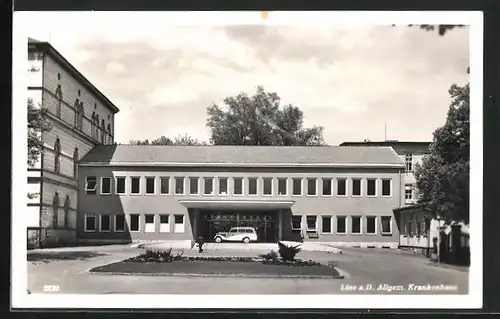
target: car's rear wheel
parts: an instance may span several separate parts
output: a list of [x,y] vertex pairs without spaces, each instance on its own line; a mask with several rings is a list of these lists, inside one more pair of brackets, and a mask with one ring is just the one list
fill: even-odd
[[249,243],[250,241],[251,240],[247,237],[246,236],[243,240],[244,243]]
[[218,244],[219,243],[222,241],[222,238],[218,236],[215,238],[215,240]]

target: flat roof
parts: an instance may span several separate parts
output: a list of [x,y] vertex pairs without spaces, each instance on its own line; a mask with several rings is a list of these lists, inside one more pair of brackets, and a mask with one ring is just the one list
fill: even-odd
[[168,146],[146,145],[97,145],[82,158],[79,163],[83,166],[206,166],[279,167],[358,167],[363,166],[368,167],[399,168],[404,167],[404,162],[391,147],[357,147],[353,148],[334,146],[205,146]]
[[84,76],[61,54],[48,42],[39,41],[35,39],[28,38],[28,50],[33,47],[39,50],[49,53],[58,62],[88,89],[105,103],[107,107],[111,109],[115,114],[119,112],[119,108],[112,102]]
[[372,141],[366,140],[368,141],[348,142],[343,142],[338,146],[345,147],[392,147],[398,154],[403,155],[407,153],[424,154],[428,154],[430,146],[432,142],[428,141],[401,141],[397,140],[377,141]]

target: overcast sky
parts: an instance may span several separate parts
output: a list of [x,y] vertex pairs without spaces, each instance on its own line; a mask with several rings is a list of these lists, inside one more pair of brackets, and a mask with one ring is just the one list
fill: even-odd
[[418,141],[431,140],[434,129],[444,123],[450,99],[448,89],[452,83],[463,84],[469,80],[466,71],[469,64],[469,37],[467,28],[452,30],[444,36],[404,26],[397,27],[383,26],[358,27],[348,26],[238,26],[196,27],[168,26],[162,15],[130,14],[115,17],[83,13],[34,13],[28,28],[29,36],[41,40],[47,40],[112,101],[121,109],[115,118],[116,142],[127,143],[131,139],[152,139],[162,135],[173,136],[185,133],[208,142],[209,134],[206,128],[206,107],[214,103],[219,103],[227,96],[244,92],[252,94],[257,85],[263,85],[266,91],[276,91],[284,103],[297,105],[305,112],[305,126],[319,125],[325,127],[324,136],[327,143],[336,145],[344,141],[384,140],[384,123],[387,122],[387,139]]

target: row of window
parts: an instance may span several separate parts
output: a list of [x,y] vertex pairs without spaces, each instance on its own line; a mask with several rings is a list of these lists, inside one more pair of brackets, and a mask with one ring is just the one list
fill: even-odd
[[[158,215],[152,214],[146,214],[142,215],[138,214],[131,214],[127,215],[121,214],[99,214],[86,214],[84,228],[85,232],[94,232],[98,231],[103,232],[108,232],[112,231],[117,232],[125,232],[126,230],[133,232],[156,232],[167,233],[171,232],[176,233],[184,233],[184,215],[176,215],[162,214]],[[141,229],[141,217],[144,218],[144,230]],[[156,221],[159,221],[158,230],[156,227]],[[173,223],[171,223],[170,216],[173,216]],[[173,230],[171,229],[171,225],[173,225]],[[129,225],[128,230],[127,225]]]
[[[55,142],[54,145],[54,172],[58,174],[60,173],[60,165],[61,149],[61,145],[59,137],[57,137]],[[73,155],[73,177],[76,179],[78,176],[78,162],[79,156],[78,149],[79,148],[75,147]]]
[[[350,229],[349,233],[354,235],[367,234],[374,235],[378,233],[377,224],[377,216],[341,216],[335,216],[336,222],[334,227],[334,218],[331,216],[321,215],[321,234],[332,234],[334,229],[336,234],[347,234],[347,223],[348,217],[350,218]],[[318,216],[314,215],[309,215],[305,216],[305,223],[303,223],[303,217],[296,215],[292,217],[292,231],[300,232],[301,231],[316,233],[318,232]],[[392,233],[392,216],[380,216],[382,229],[380,231],[381,234],[388,235]]]
[[[111,123],[108,122],[107,128],[104,120],[102,118],[99,126],[99,115],[96,113],[97,105],[98,104],[94,103],[94,110],[91,116],[91,138],[98,141],[103,144],[113,144],[113,138],[112,134]],[[78,98],[76,98],[73,109],[74,109],[74,121],[73,126],[78,130],[82,131],[83,125],[84,113],[85,109],[82,101],[78,100],[81,96],[81,90],[78,90]],[[55,91],[55,95],[58,102],[56,111],[56,115],[60,120],[61,116],[62,103],[64,103],[63,92],[61,84],[58,85]],[[59,82],[61,78],[61,76],[59,72],[57,76]],[[110,120],[110,115],[108,115],[108,121]]]
[[429,222],[424,220],[420,220],[422,221],[415,221],[405,222],[403,225],[403,236],[408,237],[421,237],[419,236],[427,237],[429,233]]
[[[117,214],[113,215],[109,214],[85,214],[85,232],[94,232],[98,230],[101,232],[123,232],[127,230],[127,225],[129,225],[128,231],[132,232],[159,233],[183,233],[185,226],[184,215],[152,214],[128,214],[130,215]],[[350,217],[350,234],[359,235],[365,233],[365,234],[374,235],[378,233],[377,224],[377,216],[335,216],[336,220],[335,227],[335,234],[347,234],[347,221]],[[292,231],[299,232],[304,231],[308,233],[318,233],[318,216],[314,215],[309,215],[305,216],[305,223],[303,223],[303,216],[293,215],[291,222]],[[334,229],[334,220],[333,216],[321,215],[321,234],[332,234]],[[392,234],[392,216],[381,216],[381,234]],[[169,216],[173,216],[173,231],[171,227],[172,224]],[[141,217],[145,219],[142,231]]]
[[[249,195],[259,195],[261,188],[263,195],[270,196],[274,195],[274,184],[277,180],[277,196],[289,196],[289,180],[291,179],[291,195],[296,196],[302,196],[304,191],[307,196],[318,196],[319,191],[324,196],[333,196],[334,178],[277,178],[266,177],[262,178],[252,177],[245,178],[241,177],[220,177],[216,178],[210,177],[199,178],[195,177],[165,177],[159,177],[159,184],[157,177],[145,177],[145,195],[155,195],[159,189],[159,194],[166,195],[171,194],[171,180],[173,180],[174,195],[212,195],[216,193],[220,195],[228,195],[231,190],[231,195],[244,195],[245,191]],[[362,196],[362,192],[367,196],[374,197],[378,196],[378,178],[336,178],[336,196],[348,196],[348,183],[351,189],[350,194],[354,196]],[[114,188],[114,193],[121,195],[127,194],[141,195],[141,177],[115,177]],[[113,193],[112,177],[101,177],[100,186],[100,195],[108,195]],[[97,176],[87,176],[85,190],[87,194],[97,194]],[[384,178],[381,181],[381,195],[385,197],[392,197],[392,179]],[[215,179],[218,180],[218,189],[215,190]],[[127,193],[127,179],[130,185]],[[321,180],[321,188],[319,185]]]

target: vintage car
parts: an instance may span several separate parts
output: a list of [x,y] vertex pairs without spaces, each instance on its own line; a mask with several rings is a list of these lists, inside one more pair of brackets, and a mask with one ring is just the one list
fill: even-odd
[[227,232],[221,232],[217,233],[214,237],[215,241],[219,243],[223,241],[234,242],[241,242],[248,243],[252,241],[257,241],[258,237],[256,232],[253,227],[233,227]]

